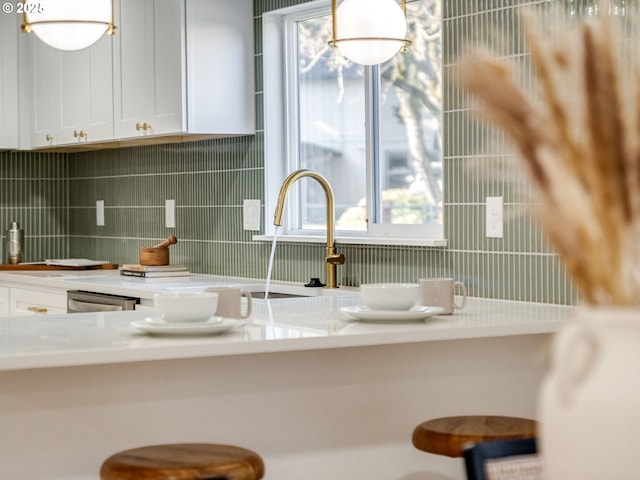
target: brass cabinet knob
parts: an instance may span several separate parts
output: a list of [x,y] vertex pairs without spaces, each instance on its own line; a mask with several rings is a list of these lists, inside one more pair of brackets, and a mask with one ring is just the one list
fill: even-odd
[[52,135],[48,134],[46,134],[45,138],[47,142],[51,142],[54,138]]
[[27,308],[28,311],[36,313],[47,313],[48,310],[45,308],[33,306]]
[[146,122],[145,122],[141,124],[140,123],[136,123],[136,130],[138,131],[142,130],[144,131],[149,130],[152,128],[150,124]]
[[83,138],[87,137],[87,133],[82,130],[78,131],[74,130],[73,134],[75,138]]

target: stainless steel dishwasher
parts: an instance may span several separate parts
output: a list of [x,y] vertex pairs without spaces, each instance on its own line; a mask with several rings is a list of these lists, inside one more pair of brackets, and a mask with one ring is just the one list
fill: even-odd
[[114,311],[134,310],[136,305],[140,303],[139,298],[106,294],[79,290],[71,290],[67,292],[67,313],[101,312]]

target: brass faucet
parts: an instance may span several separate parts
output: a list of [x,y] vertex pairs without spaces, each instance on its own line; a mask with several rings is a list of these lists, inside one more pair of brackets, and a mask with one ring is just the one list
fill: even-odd
[[333,191],[326,178],[314,171],[306,169],[303,169],[292,172],[284,181],[280,190],[274,215],[274,225],[278,226],[282,226],[282,217],[288,192],[293,184],[302,177],[309,177],[315,179],[322,187],[325,193],[326,199],[326,220],[327,242],[325,256],[326,284],[325,288],[338,288],[336,278],[337,264],[343,265],[345,261],[344,255],[336,253],[335,244],[335,203]]

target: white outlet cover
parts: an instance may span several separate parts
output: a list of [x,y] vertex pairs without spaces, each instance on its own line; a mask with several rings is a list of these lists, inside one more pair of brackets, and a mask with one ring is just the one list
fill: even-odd
[[104,205],[104,201],[102,200],[97,200],[96,203],[96,225],[99,226],[104,226],[105,224]]
[[175,228],[175,199],[165,199],[165,224],[166,228]]
[[252,199],[244,199],[243,204],[243,226],[244,230],[251,231],[259,231],[261,226],[260,227],[261,219],[260,200]]
[[503,197],[486,197],[486,237],[491,238],[503,238],[504,233],[503,230],[503,222],[504,224],[503,212],[504,206],[503,201]]

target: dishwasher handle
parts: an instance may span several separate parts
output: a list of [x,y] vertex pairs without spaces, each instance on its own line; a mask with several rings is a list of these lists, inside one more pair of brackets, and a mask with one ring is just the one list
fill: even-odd
[[80,290],[69,290],[67,293],[67,313],[109,312],[115,311],[116,312],[128,310],[135,310],[135,306],[140,303],[140,299],[132,297],[128,297]]
[[84,302],[77,300],[72,299],[68,299],[68,306],[67,310],[69,313],[92,312],[102,312],[119,311],[123,311],[123,307],[120,305],[111,305],[94,303],[88,302]]

